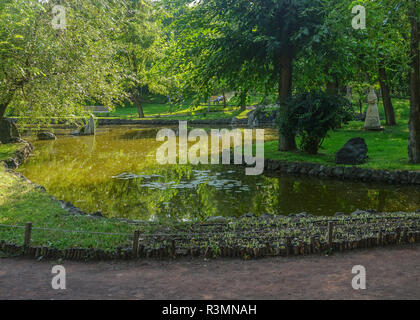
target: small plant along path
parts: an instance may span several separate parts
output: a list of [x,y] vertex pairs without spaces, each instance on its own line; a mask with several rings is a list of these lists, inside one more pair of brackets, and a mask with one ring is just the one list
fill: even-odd
[[[235,259],[220,259],[207,261],[202,259],[169,261],[107,262],[89,263],[61,262],[67,273],[67,290],[52,290],[51,285],[52,278],[51,269],[57,262],[39,262],[21,259],[0,259],[0,299],[418,299],[420,295],[420,245],[405,246],[358,251],[330,256],[312,256],[296,258],[275,258],[246,261]],[[354,290],[351,285],[354,275],[351,271],[354,265],[363,265],[366,269],[366,290]]]

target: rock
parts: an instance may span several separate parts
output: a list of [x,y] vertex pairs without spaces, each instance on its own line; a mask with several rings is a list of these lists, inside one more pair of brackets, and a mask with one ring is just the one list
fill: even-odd
[[80,132],[77,130],[72,132],[71,131],[70,135],[76,136],[80,135]]
[[289,215],[289,217],[298,218],[305,218],[311,216],[313,215],[311,215],[306,212],[300,212],[302,213],[293,214]]
[[368,150],[365,140],[361,138],[351,138],[336,154],[336,158],[335,160],[336,164],[361,164],[365,163],[368,158],[367,154]]
[[220,216],[212,216],[208,218],[207,218],[206,222],[213,223],[226,223],[227,221],[228,220],[224,217]]
[[231,125],[237,125],[239,122],[239,120],[235,117],[233,117],[231,121]]
[[99,211],[97,212],[96,212],[89,214],[89,217],[102,218],[103,216],[101,212]]
[[21,145],[19,149],[15,153],[12,158],[10,158],[4,161],[6,167],[10,169],[14,169],[18,168],[21,164],[23,164],[33,151],[33,147],[30,143],[19,138],[16,138],[16,142],[20,143]]
[[53,133],[49,132],[41,132],[37,134],[37,138],[40,140],[55,140],[57,139],[55,135]]
[[351,212],[351,216],[355,216],[366,215],[367,213],[366,211],[360,210],[358,209],[352,213]]
[[415,212],[420,214],[420,209],[417,209]]
[[244,216],[248,218],[252,218],[255,217],[253,213],[249,212],[250,213],[246,213]]
[[259,218],[265,220],[273,219],[275,217],[271,214],[267,213],[263,213]]
[[31,183],[34,185],[35,189],[36,189],[42,192],[46,192],[46,191],[45,187],[35,183]]
[[21,138],[16,125],[14,122],[9,119],[3,118],[0,122],[0,142],[4,144],[9,143],[13,143],[18,142]]
[[347,215],[345,213],[341,212],[336,212],[334,215],[334,217],[341,217]]

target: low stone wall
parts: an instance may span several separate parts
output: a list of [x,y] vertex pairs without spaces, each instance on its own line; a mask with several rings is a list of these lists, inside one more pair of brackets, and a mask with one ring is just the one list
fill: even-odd
[[281,172],[291,174],[299,174],[313,176],[321,178],[332,178],[344,180],[350,180],[368,182],[378,182],[392,184],[420,185],[420,171],[395,171],[381,170],[361,168],[353,166],[331,166],[331,167],[319,164],[309,163],[290,162],[270,159],[265,159],[265,172]]

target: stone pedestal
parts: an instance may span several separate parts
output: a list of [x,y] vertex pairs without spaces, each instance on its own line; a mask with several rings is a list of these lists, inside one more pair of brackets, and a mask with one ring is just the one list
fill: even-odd
[[371,87],[368,96],[368,110],[367,110],[365,122],[364,127],[365,130],[383,130],[382,126],[381,128],[379,113],[377,104],[378,98],[373,87]]

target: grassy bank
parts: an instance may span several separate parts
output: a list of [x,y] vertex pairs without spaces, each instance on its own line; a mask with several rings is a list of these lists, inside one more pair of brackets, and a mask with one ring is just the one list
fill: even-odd
[[19,146],[15,144],[0,144],[0,161],[4,161],[10,158],[14,155],[17,150]]
[[[364,123],[359,121],[353,121],[334,132],[330,133],[323,143],[318,155],[312,155],[302,152],[281,152],[277,151],[278,144],[276,140],[265,143],[265,154],[266,158],[294,162],[309,162],[327,165],[331,166],[335,165],[335,153],[350,139],[356,137],[364,138],[368,147],[368,154],[369,158],[368,162],[359,166],[363,168],[394,170],[420,170],[420,164],[413,165],[408,162],[408,144],[409,132],[408,128],[409,110],[409,104],[408,100],[394,99],[394,104],[398,126],[385,126],[385,121],[381,121],[385,131],[364,131],[363,128]],[[383,107],[379,104],[380,113],[383,119]]]
[[[97,232],[126,233],[132,233],[134,227],[125,223],[114,222],[103,219],[96,219],[67,215],[65,211],[57,201],[53,201],[48,194],[36,188],[35,186],[0,168],[0,224],[16,226],[22,226],[27,222],[32,222],[34,227],[43,228],[54,228],[78,231]],[[88,248],[94,247],[109,248],[119,245],[124,245],[128,241],[127,237],[109,236],[96,236],[88,234],[76,233],[68,232],[70,233],[34,230],[32,237],[33,245],[46,245],[60,248],[76,246],[80,246]],[[23,230],[0,227],[0,239],[20,244],[23,243]]]

